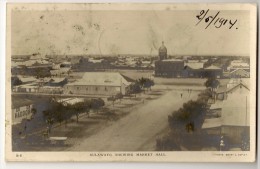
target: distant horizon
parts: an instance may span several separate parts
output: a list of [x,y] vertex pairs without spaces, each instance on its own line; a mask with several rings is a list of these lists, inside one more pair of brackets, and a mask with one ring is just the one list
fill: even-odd
[[[76,56],[74,57],[81,56],[88,56],[93,57],[91,56],[100,57],[111,57],[128,56],[134,56],[132,57],[136,56],[140,57],[143,56],[150,57],[148,56],[155,57],[160,57],[157,55],[141,54],[119,54],[115,55],[111,54],[105,54],[101,55],[97,54],[47,54],[45,55],[41,55],[44,56]],[[167,56],[174,57],[178,57],[183,56],[181,57],[188,56],[194,56],[211,57],[245,57],[243,58],[247,57],[250,58],[250,56],[246,55],[187,55],[183,54],[185,55],[169,55]],[[31,56],[34,54],[17,54],[15,55],[10,56],[13,57],[19,57],[17,56],[23,57],[21,56],[28,57],[26,56]]]

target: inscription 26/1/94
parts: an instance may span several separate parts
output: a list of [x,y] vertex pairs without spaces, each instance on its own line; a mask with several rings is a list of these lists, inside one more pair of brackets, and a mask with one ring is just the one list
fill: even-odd
[[200,25],[198,24],[202,23],[206,24],[205,29],[206,29],[211,26],[214,26],[216,28],[220,28],[225,26],[231,29],[233,28],[238,29],[238,27],[235,27],[236,22],[237,24],[237,19],[235,20],[228,19],[223,17],[219,17],[219,16],[221,12],[219,11],[212,15],[213,14],[207,14],[209,13],[209,9],[205,10],[201,10],[200,13],[195,17],[199,20],[198,21],[196,25]]

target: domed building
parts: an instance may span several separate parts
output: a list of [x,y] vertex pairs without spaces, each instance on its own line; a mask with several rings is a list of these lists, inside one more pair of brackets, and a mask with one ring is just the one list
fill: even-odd
[[162,60],[167,59],[167,49],[164,44],[164,42],[162,42],[162,45],[159,49],[159,59]]
[[182,76],[182,72],[184,67],[184,63],[183,60],[175,59],[168,59],[167,54],[167,49],[164,44],[164,42],[162,42],[162,46],[160,47],[158,53],[159,51],[159,61],[158,59],[155,63],[155,76],[160,77],[180,77]]

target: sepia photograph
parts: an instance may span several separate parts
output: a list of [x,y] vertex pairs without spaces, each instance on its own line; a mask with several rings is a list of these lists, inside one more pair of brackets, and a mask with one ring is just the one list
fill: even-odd
[[209,162],[251,162],[255,161],[256,137],[256,22],[256,5],[252,4],[102,4],[30,4],[8,3],[7,8],[6,103],[6,160],[11,161],[108,161]]

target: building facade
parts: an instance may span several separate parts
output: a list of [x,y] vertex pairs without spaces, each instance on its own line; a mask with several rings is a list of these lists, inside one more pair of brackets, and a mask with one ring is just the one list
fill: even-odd
[[130,83],[129,78],[127,78],[119,73],[109,72],[110,73],[104,72],[86,72],[83,76],[81,80],[71,83],[68,84],[64,86],[64,94],[86,95],[97,95],[112,96],[120,93],[124,95],[128,93],[129,93],[131,81]]
[[165,60],[160,60],[155,62],[155,76],[166,77],[181,77],[183,72],[184,65],[184,61],[175,59],[169,59]]
[[32,115],[32,110],[33,106],[32,101],[25,99],[13,99],[12,102],[12,124],[15,125],[13,124],[18,124],[22,122],[22,120],[24,120],[31,119]]

